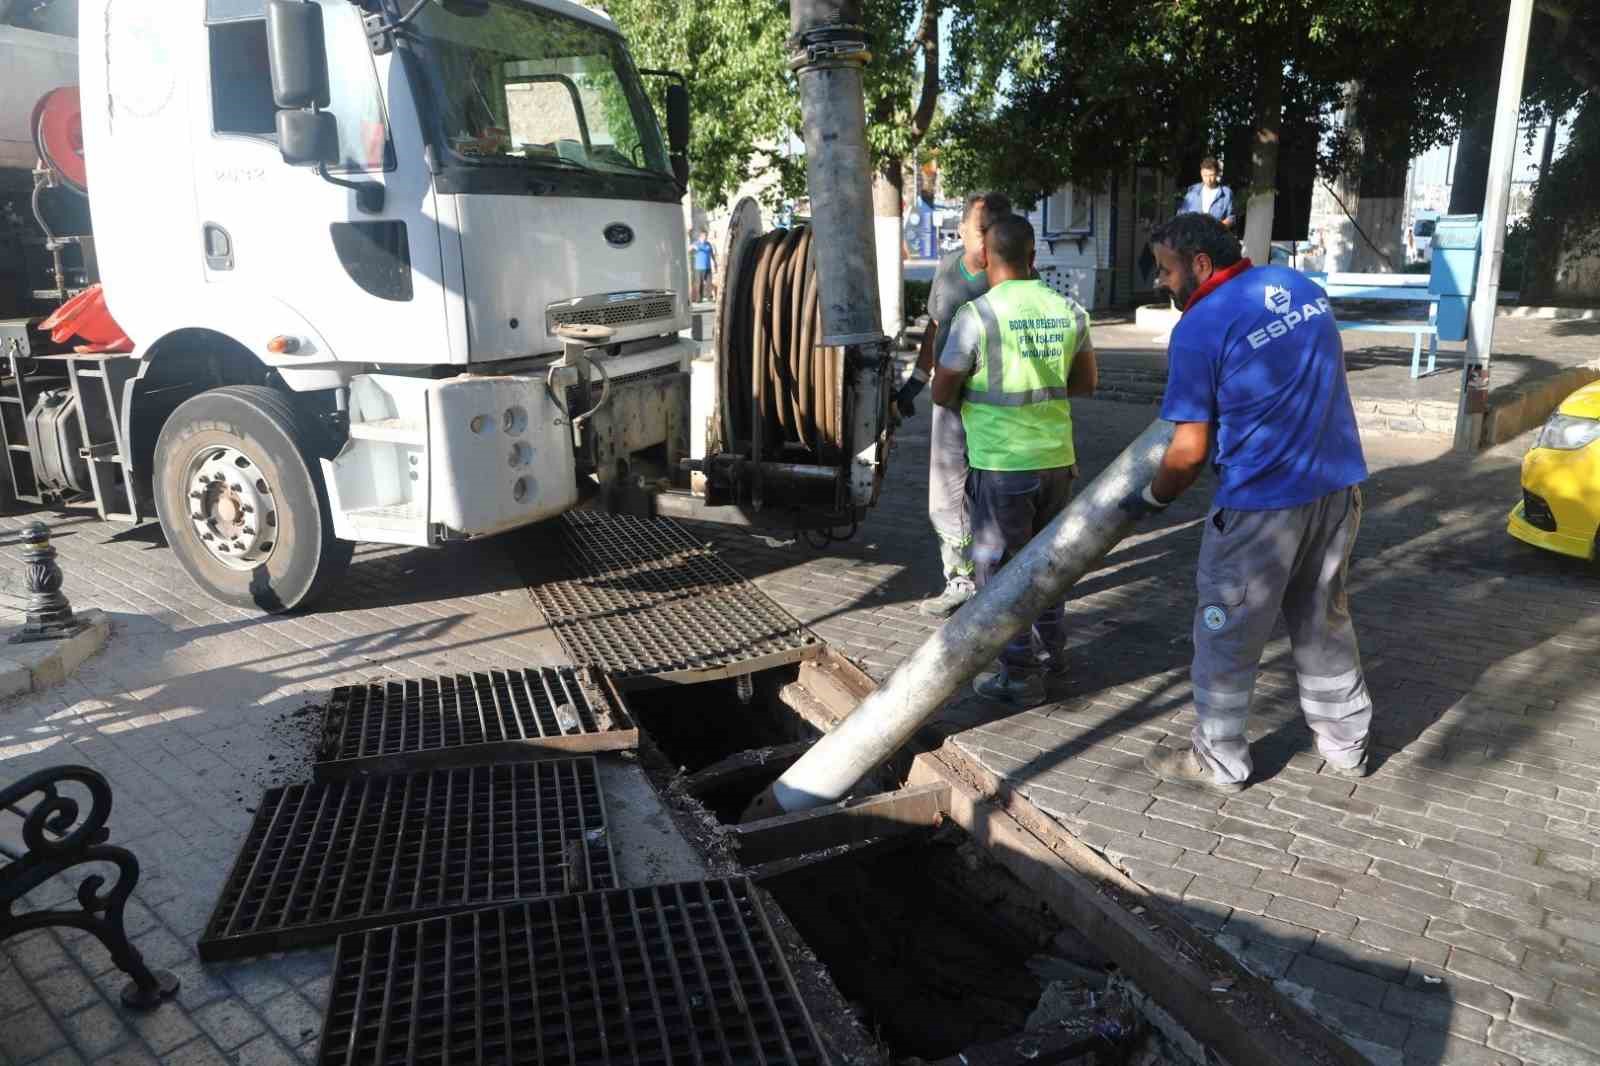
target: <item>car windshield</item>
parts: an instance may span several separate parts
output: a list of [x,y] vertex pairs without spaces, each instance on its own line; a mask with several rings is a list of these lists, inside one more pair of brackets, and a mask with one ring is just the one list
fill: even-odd
[[531,7],[517,0],[497,0],[486,14],[474,17],[452,15],[439,6],[429,5],[418,20],[433,70],[445,136],[452,151],[465,159],[653,177],[670,173],[654,116],[619,36],[591,24]]

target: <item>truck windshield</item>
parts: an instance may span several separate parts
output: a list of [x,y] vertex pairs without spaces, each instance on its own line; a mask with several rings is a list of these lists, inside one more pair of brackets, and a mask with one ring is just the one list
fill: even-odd
[[465,160],[652,177],[671,174],[653,114],[620,38],[596,26],[527,5],[519,0],[497,0],[488,13],[477,17],[454,16],[431,4],[418,20],[433,69],[444,135],[451,150]]

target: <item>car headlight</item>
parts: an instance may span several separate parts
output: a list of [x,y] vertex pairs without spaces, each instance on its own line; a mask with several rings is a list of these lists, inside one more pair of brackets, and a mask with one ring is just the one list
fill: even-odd
[[1535,448],[1548,448],[1562,450],[1577,450],[1600,438],[1600,419],[1565,415],[1557,412],[1546,422],[1535,444]]

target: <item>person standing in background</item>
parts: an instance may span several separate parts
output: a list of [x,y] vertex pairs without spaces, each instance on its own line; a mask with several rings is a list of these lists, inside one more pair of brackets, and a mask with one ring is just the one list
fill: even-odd
[[[967,440],[959,410],[935,406],[930,427],[929,517],[938,538],[945,583],[943,591],[920,602],[918,611],[931,617],[947,617],[975,594],[968,480]],[[963,244],[941,258],[928,296],[928,321],[916,366],[895,397],[899,413],[908,419],[915,413],[915,397],[926,387],[949,333],[951,322],[963,305],[989,291],[984,246],[984,232],[989,223],[1012,215],[1010,199],[997,193],[967,195],[958,232]]]
[[715,253],[705,230],[701,230],[696,241],[690,246],[693,275],[692,299],[696,302],[704,302],[714,298],[712,276],[715,266]]
[[1181,212],[1196,212],[1206,214],[1219,220],[1226,229],[1233,233],[1238,223],[1231,189],[1221,183],[1222,171],[1217,159],[1209,156],[1202,160],[1200,167],[1201,181],[1188,189],[1182,201]]

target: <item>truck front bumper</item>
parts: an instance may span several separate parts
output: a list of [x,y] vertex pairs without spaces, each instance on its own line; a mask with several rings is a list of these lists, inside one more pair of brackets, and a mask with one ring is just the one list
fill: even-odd
[[[321,460],[336,535],[346,540],[424,546],[502,532],[553,517],[580,501],[580,470],[570,421],[583,391],[573,388],[552,390],[543,371],[498,375],[466,374],[440,380],[388,374],[360,374],[350,382],[349,438],[335,458]],[[681,370],[698,346],[677,341],[648,353],[601,362],[614,376],[606,403],[589,421],[594,465],[602,484],[624,468],[628,454],[661,444],[674,456],[687,438],[688,375]]]

